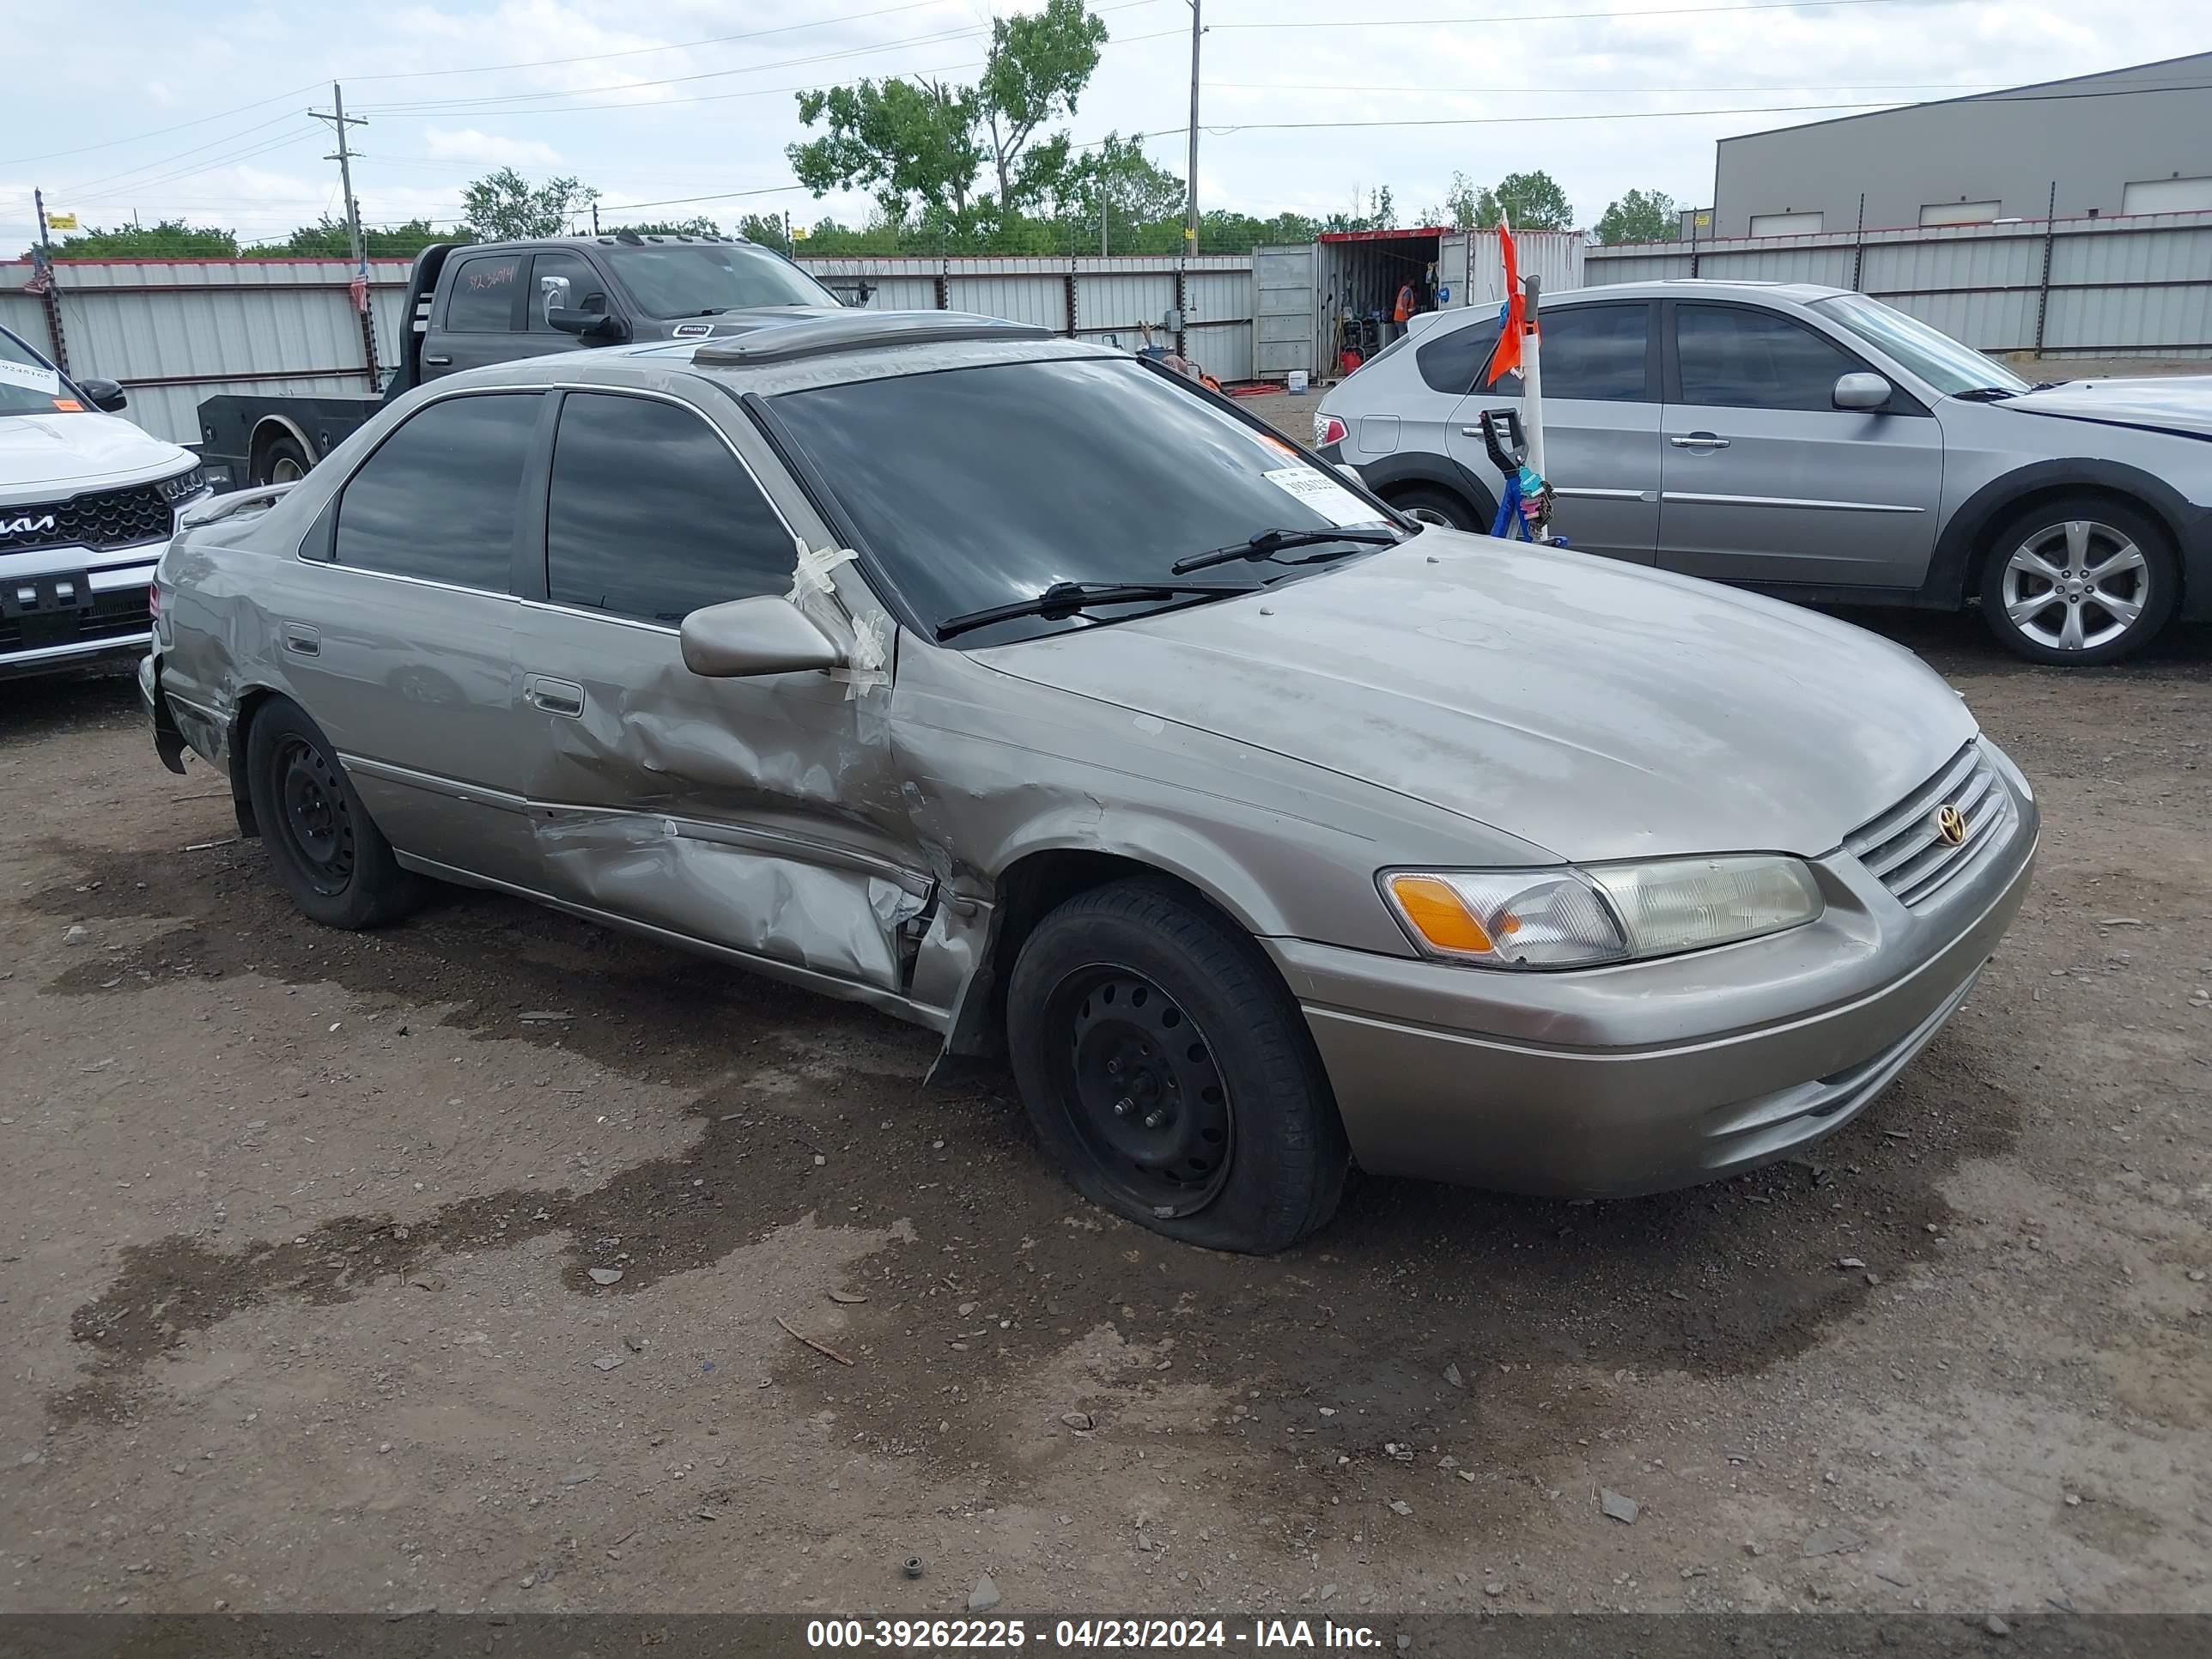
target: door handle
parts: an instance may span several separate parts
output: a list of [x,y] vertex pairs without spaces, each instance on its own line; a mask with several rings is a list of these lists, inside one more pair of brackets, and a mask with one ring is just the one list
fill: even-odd
[[426,355],[422,358],[425,363],[434,366],[449,366],[452,361],[450,356],[441,355]]
[[284,647],[289,651],[300,655],[315,656],[319,654],[319,631],[310,625],[291,623],[284,626]]
[[584,711],[586,696],[583,687],[574,683],[533,673],[524,676],[523,689],[524,699],[544,713],[568,718],[579,718]]
[[1694,432],[1687,434],[1671,435],[1668,441],[1674,447],[1688,449],[1715,449],[1729,447],[1730,441],[1709,432]]

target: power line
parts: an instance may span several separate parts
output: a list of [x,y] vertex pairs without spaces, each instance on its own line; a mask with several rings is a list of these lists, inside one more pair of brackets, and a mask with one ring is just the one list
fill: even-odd
[[[1863,5],[1919,3],[1921,0],[1749,0],[1744,4],[1705,4],[1657,7],[1626,12],[1616,9],[1547,13],[1509,13],[1474,15],[1388,18],[1351,17],[1321,21],[1274,21],[1210,24],[1209,28],[1228,30],[1319,29],[1451,26],[1474,24],[1522,24],[1534,22],[1601,20],[1626,23],[1649,18],[1718,14],[1737,15],[1769,10],[1799,10]],[[1935,3],[1965,3],[1967,0],[1935,0]]]
[[69,149],[0,160],[0,166],[9,166],[88,153],[112,148],[221,120],[298,96],[314,88],[318,82],[226,111],[122,137]]
[[290,109],[277,116],[240,129],[209,142],[170,153],[158,160],[124,168],[113,173],[64,186],[57,194],[71,194],[98,190],[141,173],[167,172],[187,157],[231,145],[252,134],[295,118],[304,112]]
[[[681,85],[878,53],[906,46],[990,34],[990,27],[969,26],[763,64],[647,80],[514,94],[487,94],[480,98],[429,99],[362,106],[374,112],[461,113],[480,107],[522,105],[545,100],[610,93],[643,91],[659,87]],[[1103,14],[1159,3],[1155,0],[1117,0],[1117,3],[1095,9]]]

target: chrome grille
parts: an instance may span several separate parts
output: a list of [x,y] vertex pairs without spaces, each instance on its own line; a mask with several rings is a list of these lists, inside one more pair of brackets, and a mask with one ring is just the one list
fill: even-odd
[[[1969,743],[1938,775],[1898,805],[1848,836],[1844,847],[1899,900],[1910,907],[1924,902],[1975,863],[1986,850],[2002,842],[2016,816],[2010,792],[2002,783],[1978,742]],[[1956,808],[1964,821],[1964,838],[1954,846],[1945,840],[1938,826],[1937,816],[1946,805]]]

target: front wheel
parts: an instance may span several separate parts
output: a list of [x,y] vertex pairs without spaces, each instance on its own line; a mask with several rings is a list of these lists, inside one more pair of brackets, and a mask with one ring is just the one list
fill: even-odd
[[1402,491],[1389,498],[1391,504],[1409,517],[1419,522],[1474,533],[1486,533],[1490,526],[1488,521],[1477,522],[1475,510],[1462,499],[1442,489],[1419,488]]
[[269,848],[275,873],[304,915],[327,926],[357,930],[394,921],[416,907],[422,890],[422,879],[399,866],[388,842],[368,814],[326,739],[301,708],[279,697],[255,712],[246,738],[248,786],[255,819]]
[[1297,1006],[1253,940],[1165,882],[1137,878],[1082,892],[1046,916],[1024,944],[1008,988],[1008,1034],[1017,1084],[1038,1138],[1085,1197],[1170,1237],[1203,1247],[1266,1255],[1288,1247],[1324,1223],[1335,1209],[1349,1161],[1331,1089]]
[[2033,661],[2068,667],[2108,664],[2132,654],[2150,641],[2172,615],[2178,598],[2178,572],[2170,542],[2160,526],[2137,509],[2106,498],[2061,497],[2009,519],[1993,537],[1981,584],[1981,608],[1996,637],[2015,653]]

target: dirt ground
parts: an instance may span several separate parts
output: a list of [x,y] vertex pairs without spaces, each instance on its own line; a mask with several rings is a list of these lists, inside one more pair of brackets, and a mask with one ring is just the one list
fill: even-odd
[[[1971,1003],[1875,1109],[1807,1159],[1671,1198],[1578,1206],[1356,1177],[1337,1221],[1304,1249],[1264,1261],[1176,1249],[1080,1204],[1040,1161],[1002,1074],[921,1085],[933,1040],[878,1018],[496,896],[453,892],[400,928],[363,937],[313,927],[280,896],[213,773],[160,769],[123,678],[9,685],[0,704],[0,1142],[7,1214],[0,1221],[0,1608],[958,1611],[987,1571],[1013,1612],[1821,1609],[2212,1609],[2212,643],[2200,629],[2126,670],[2067,674],[2014,665],[1967,618],[1872,618],[1945,671],[2041,792],[2047,835],[2035,892]],[[1632,1523],[1607,1516],[1604,1490],[1641,1505]]]

